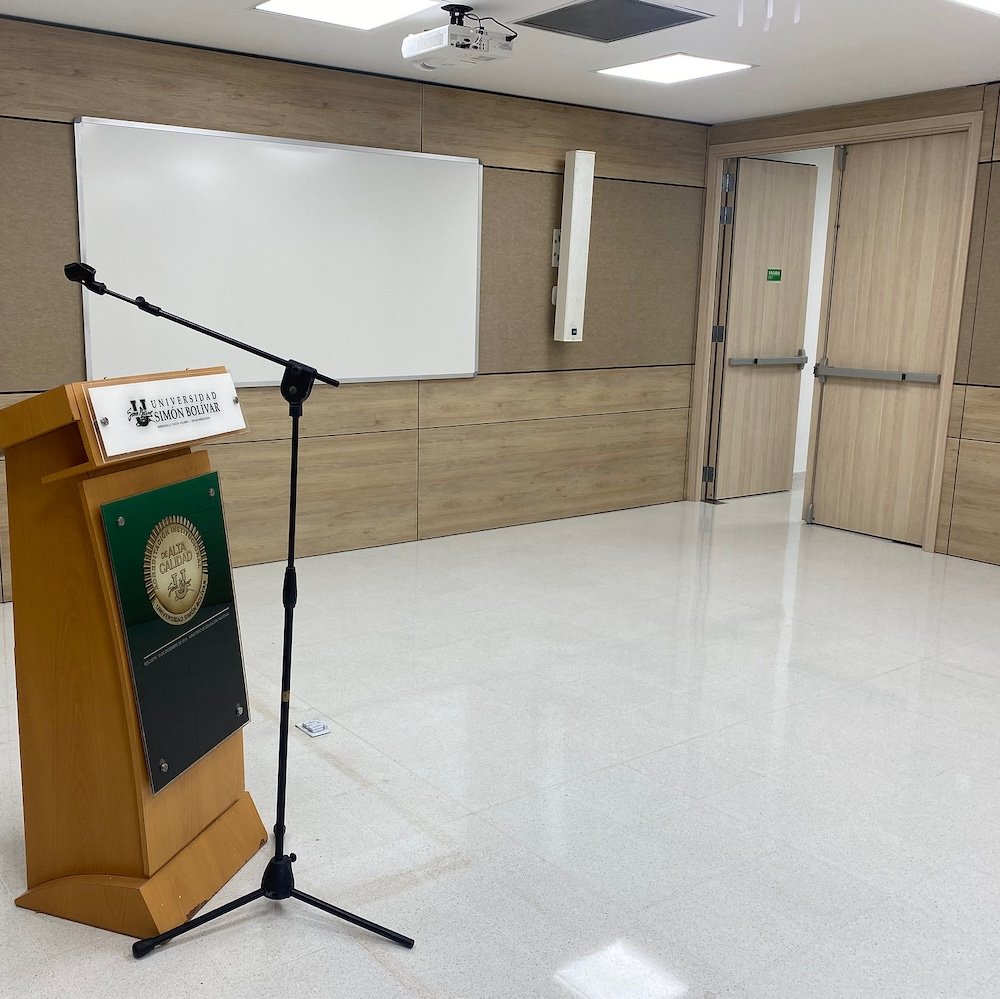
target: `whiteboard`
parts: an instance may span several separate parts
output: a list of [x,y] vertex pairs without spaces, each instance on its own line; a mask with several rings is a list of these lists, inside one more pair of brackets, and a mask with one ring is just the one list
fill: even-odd
[[[83,117],[75,123],[81,257],[111,289],[132,298],[139,296],[172,313],[346,381],[471,376],[476,372],[477,353],[482,165],[476,160]],[[219,365],[228,367],[238,385],[278,384],[282,368],[112,299],[84,292],[87,373],[91,379]]]

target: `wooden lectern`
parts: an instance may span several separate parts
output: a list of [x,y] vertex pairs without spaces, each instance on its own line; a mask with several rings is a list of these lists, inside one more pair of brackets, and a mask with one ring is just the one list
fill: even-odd
[[15,653],[28,890],[15,901],[19,906],[143,938],[181,924],[211,898],[268,839],[245,783],[242,732],[236,731],[154,795],[147,767],[123,625],[101,517],[101,505],[204,474],[211,469],[207,453],[191,450],[191,442],[107,457],[88,395],[92,387],[225,373],[224,368],[64,385],[0,412],[0,445],[6,452],[14,610]]

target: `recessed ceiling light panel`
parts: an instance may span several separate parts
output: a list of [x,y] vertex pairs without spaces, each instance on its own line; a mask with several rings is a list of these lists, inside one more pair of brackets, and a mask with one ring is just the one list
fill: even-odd
[[603,74],[662,84],[672,84],[751,68],[751,64],[743,64],[692,56],[685,53],[676,53],[671,55],[628,65],[599,70]]
[[343,26],[368,30],[387,24],[438,5],[436,0],[267,0],[254,8],[262,11],[288,15]]
[[582,0],[536,15],[522,19],[517,24],[566,35],[604,42],[612,42],[709,18],[713,15],[647,0]]
[[951,0],[953,2],[981,10],[988,13],[1000,16],[1000,0]]

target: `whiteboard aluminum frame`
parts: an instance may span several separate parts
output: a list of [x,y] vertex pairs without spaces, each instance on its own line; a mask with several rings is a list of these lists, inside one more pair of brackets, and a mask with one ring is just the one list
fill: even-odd
[[[475,274],[476,278],[475,358],[474,370],[468,373],[454,373],[414,377],[390,376],[360,379],[348,378],[338,379],[343,383],[456,379],[476,377],[479,373],[482,239],[483,164],[481,159],[383,148],[324,142],[320,140],[299,139],[150,123],[126,120],[79,116],[73,120],[74,132],[74,166],[77,194],[77,216],[81,250],[85,243],[84,207],[83,188],[79,166],[81,159],[80,125],[92,124],[228,138],[258,142],[270,142],[288,145],[328,148],[385,155],[475,164],[478,168],[478,207]],[[95,379],[91,367],[91,328],[89,304],[92,293],[83,295],[83,309],[86,375],[89,380]],[[274,382],[241,382],[240,387],[273,387],[281,383],[279,375]]]

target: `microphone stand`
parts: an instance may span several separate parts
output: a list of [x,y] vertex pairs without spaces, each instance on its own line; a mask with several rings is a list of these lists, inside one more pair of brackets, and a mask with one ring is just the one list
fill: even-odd
[[288,404],[291,421],[291,452],[287,559],[282,592],[284,618],[276,812],[274,853],[264,872],[260,888],[153,937],[137,940],[132,946],[133,955],[139,959],[159,945],[208,923],[261,898],[280,900],[293,898],[408,948],[415,946],[413,939],[298,890],[295,886],[292,867],[297,855],[284,853],[287,770],[291,681],[293,619],[297,596],[295,548],[299,440],[299,424],[304,404],[317,380],[337,388],[339,382],[300,362],[282,358],[167,312],[139,297],[133,299],[112,290],[96,279],[96,269],[76,261],[64,267],[66,277],[98,295],[106,295],[134,306],[150,315],[170,321],[271,361],[285,369],[279,392]]

